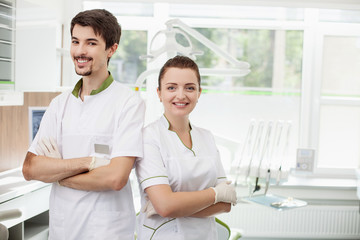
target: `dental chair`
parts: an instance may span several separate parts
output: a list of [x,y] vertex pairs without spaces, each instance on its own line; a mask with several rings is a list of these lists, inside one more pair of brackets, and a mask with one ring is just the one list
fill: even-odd
[[234,231],[233,229],[233,233],[230,229],[228,225],[219,219],[217,218],[215,218],[217,228],[218,236],[218,240],[236,240],[240,239],[242,235],[241,234],[239,231]]
[[[240,239],[242,235],[241,234],[239,231],[236,231],[232,233],[228,225],[219,219],[217,218],[215,218],[217,228],[218,236],[218,240],[236,240]],[[137,239],[137,233],[135,233],[135,240]],[[137,213],[136,216],[137,218],[139,215],[139,213]],[[0,240],[2,240],[2,238],[0,238]],[[137,221],[136,222],[137,224]]]
[[229,240],[231,233],[231,231],[227,224],[226,224],[217,218],[215,218],[217,228],[218,236],[218,240]]

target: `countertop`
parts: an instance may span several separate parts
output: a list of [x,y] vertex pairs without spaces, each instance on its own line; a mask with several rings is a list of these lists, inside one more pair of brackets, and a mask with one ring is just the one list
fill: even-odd
[[11,170],[5,171],[0,173],[0,203],[3,203],[14,198],[21,196],[25,194],[39,189],[47,186],[50,184],[37,181],[34,180],[30,181],[26,181],[23,176],[21,168],[17,168]]

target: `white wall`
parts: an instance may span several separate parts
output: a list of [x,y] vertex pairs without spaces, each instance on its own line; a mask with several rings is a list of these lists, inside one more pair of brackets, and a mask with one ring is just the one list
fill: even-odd
[[[265,124],[269,121],[273,121],[275,127],[276,120],[292,121],[292,126],[290,136],[289,146],[285,160],[288,164],[283,165],[294,166],[296,159],[296,149],[298,146],[299,130],[300,96],[261,96],[212,94],[202,94],[196,108],[190,117],[193,124],[211,130],[214,135],[230,139],[240,143],[239,150],[243,146],[251,119],[260,120],[264,120]],[[229,161],[226,159],[222,159],[224,163]],[[284,132],[282,137],[285,137]],[[272,133],[274,133],[274,127]],[[265,129],[263,135],[265,135]]]
[[[57,48],[61,47],[62,38],[65,43],[70,42],[69,27],[65,27],[69,25],[73,16],[82,9],[82,1],[58,0],[47,1],[45,0],[17,0],[16,19],[16,43],[15,82],[17,91],[56,91],[60,84],[60,67]],[[61,31],[64,26],[64,37]],[[63,44],[67,47],[70,45]]]

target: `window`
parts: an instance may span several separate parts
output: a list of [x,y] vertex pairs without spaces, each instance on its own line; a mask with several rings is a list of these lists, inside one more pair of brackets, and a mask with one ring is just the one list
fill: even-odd
[[[192,113],[191,118],[194,124],[211,130],[214,134],[238,141],[243,144],[251,119],[270,121],[276,122],[280,120],[291,123],[291,130],[289,148],[285,156],[290,166],[295,167],[297,147],[315,149],[316,156],[315,165],[315,173],[333,173],[332,168],[343,174],[350,173],[352,169],[359,166],[360,126],[359,76],[360,52],[360,23],[358,11],[348,10],[304,8],[258,7],[231,5],[151,3],[125,3],[84,1],[85,8],[91,8],[95,2],[97,7],[104,7],[116,14],[123,28],[123,34],[118,53],[111,60],[111,70],[119,81],[132,85],[137,77],[148,68],[158,68],[163,64],[140,60],[138,56],[145,55],[151,40],[157,32],[166,28],[165,23],[168,19],[178,18],[239,60],[249,62],[251,66],[251,73],[243,77],[228,75],[202,76],[203,92],[196,110]],[[230,67],[228,63],[190,36],[191,41],[195,48],[205,53],[195,58],[200,68],[223,68]],[[156,116],[155,97],[149,97],[154,91],[148,88],[146,95],[148,102],[148,116]],[[177,41],[185,45],[187,40],[179,37]],[[129,10],[124,12],[125,4]],[[117,4],[124,4],[120,8]]]
[[323,38],[323,62],[321,71],[322,73],[322,78],[321,95],[325,97],[330,96],[347,97],[345,98],[353,97],[360,98],[360,81],[358,81],[360,74],[360,69],[359,65],[360,61],[360,36],[343,36],[325,35]]
[[360,71],[359,67],[360,61],[360,32],[351,30],[351,24],[341,24],[339,27],[329,29],[326,25],[322,26],[323,30],[319,32],[319,37],[322,41],[322,51],[319,51],[322,57],[322,63],[319,71],[320,79],[318,96],[319,102],[318,120],[313,119],[319,127],[317,145],[318,152],[317,165],[319,169],[332,169],[337,172],[340,169],[353,169],[359,167],[360,151],[359,153],[360,136],[359,132],[360,122],[360,84],[358,80],[360,76]]
[[[318,159],[317,166],[320,168],[330,168],[338,170],[341,169],[353,169],[358,166],[359,156],[360,154],[359,149],[360,135],[359,137],[360,129],[360,106],[341,105],[333,104],[329,105],[323,104],[320,109],[319,134]],[[332,148],[332,151],[328,150]]]
[[[244,77],[231,77],[226,79],[226,81],[221,81],[220,78],[213,78],[205,77],[202,85],[216,87],[227,85],[230,91],[240,87],[244,87],[267,88],[281,90],[295,90],[299,93],[301,83],[303,31],[287,30],[243,29],[205,28],[194,28],[199,32],[236,58],[251,63],[251,73]],[[195,47],[205,53],[197,59],[198,67],[220,67],[227,67],[228,64],[200,43],[193,39]]]
[[146,61],[139,59],[139,56],[144,55],[147,50],[147,31],[126,30],[122,32],[122,36],[120,42],[119,47],[117,51],[111,59],[109,63],[109,70],[113,75],[115,80],[130,85],[134,85],[138,76],[146,70]]
[[319,20],[323,22],[336,22],[355,23],[360,23],[360,11],[358,10],[350,10],[330,9],[319,9]]

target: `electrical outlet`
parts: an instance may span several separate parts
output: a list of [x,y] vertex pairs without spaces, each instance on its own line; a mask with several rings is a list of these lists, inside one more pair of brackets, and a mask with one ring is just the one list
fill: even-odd
[[297,155],[296,170],[303,171],[307,171],[312,172],[313,170],[314,164],[314,160],[315,150],[313,149],[297,149]]

